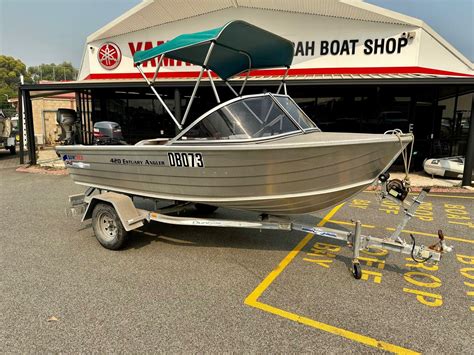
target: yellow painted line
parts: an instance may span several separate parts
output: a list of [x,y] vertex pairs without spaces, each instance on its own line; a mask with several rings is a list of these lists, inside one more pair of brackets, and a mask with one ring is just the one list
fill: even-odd
[[430,197],[434,197],[449,198],[469,199],[474,199],[474,196],[465,196],[447,195],[443,195],[429,194],[426,196]]
[[262,310],[285,318],[326,332],[344,337],[351,340],[383,350],[399,354],[419,354],[418,352],[382,341],[343,329],[339,328],[298,315],[263,303],[258,301],[251,304],[251,306]]
[[[434,237],[434,238],[438,238],[438,235],[429,233],[415,231],[407,230],[402,230],[403,233],[425,236]],[[467,243],[474,244],[474,240],[470,240],[457,237],[451,237],[445,236],[445,239],[450,240],[462,242]],[[395,231],[395,228],[387,227],[386,230],[391,231]]]
[[[426,196],[429,197],[433,197],[450,198],[469,199],[474,199],[474,196],[464,196],[450,195],[446,195],[432,194],[430,193]],[[362,191],[365,193],[375,193],[378,191]],[[413,195],[414,196],[419,194],[417,193],[409,193],[409,195]],[[465,193],[470,195],[472,195],[469,193]]]
[[[420,354],[414,351],[369,337],[324,323],[286,311],[270,305],[258,301],[258,299],[265,291],[285,269],[297,255],[309,242],[314,235],[308,233],[297,245],[278,265],[254,290],[244,301],[245,304],[275,315],[330,333],[357,342],[383,350],[399,354]],[[335,207],[319,222],[317,226],[321,227],[331,219],[344,204],[344,203]]]
[[[313,237],[315,235],[308,233],[298,244],[279,264],[257,287],[245,300],[245,304],[250,305],[251,302],[256,302],[257,300],[268,287],[281,273],[296,256],[306,245]],[[343,203],[335,207],[319,222],[317,226],[320,227],[327,223],[332,216],[345,204]]]
[[[336,224],[345,225],[355,226],[354,225],[354,223],[350,222],[342,221],[331,219],[328,222]],[[362,224],[361,226],[365,228],[377,228],[373,225],[370,225]]]

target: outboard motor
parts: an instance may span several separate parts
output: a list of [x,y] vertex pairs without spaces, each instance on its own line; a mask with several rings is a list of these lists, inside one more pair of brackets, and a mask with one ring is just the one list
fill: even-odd
[[61,126],[62,132],[59,139],[63,141],[65,145],[69,145],[78,143],[76,138],[78,130],[77,123],[78,125],[79,120],[77,116],[76,111],[72,109],[67,109],[61,108],[57,110],[57,115],[56,122]]
[[95,122],[93,131],[94,139],[94,144],[99,145],[119,145],[126,144],[123,138],[121,127],[118,123],[109,121],[103,121],[99,122]]

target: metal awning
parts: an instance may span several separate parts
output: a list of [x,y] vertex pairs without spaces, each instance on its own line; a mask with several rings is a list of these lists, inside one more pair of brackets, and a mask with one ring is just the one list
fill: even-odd
[[[237,20],[228,23],[221,27],[205,31],[189,34],[183,34],[163,44],[148,50],[135,52],[133,59],[136,65],[161,55],[172,59],[179,60],[201,66],[211,70],[225,80],[235,75],[251,69],[260,69],[280,67],[289,67],[292,63],[294,48],[291,41],[243,21]],[[209,49],[213,44],[212,55],[208,58]]]

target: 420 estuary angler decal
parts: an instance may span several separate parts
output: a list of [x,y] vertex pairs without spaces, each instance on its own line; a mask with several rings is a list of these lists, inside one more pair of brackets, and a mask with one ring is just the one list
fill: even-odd
[[169,166],[174,167],[204,167],[204,161],[201,153],[196,153],[176,152],[169,152],[168,154]]
[[[174,152],[168,152],[168,165],[171,167],[200,168],[204,167],[204,162],[203,157],[201,153]],[[151,166],[166,166],[165,161],[163,160],[139,159],[130,159],[115,157],[110,158],[110,163],[117,165],[128,165]]]

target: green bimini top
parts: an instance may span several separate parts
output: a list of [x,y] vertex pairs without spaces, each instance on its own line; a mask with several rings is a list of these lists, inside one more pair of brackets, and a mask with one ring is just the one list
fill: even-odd
[[244,21],[237,20],[228,23],[221,27],[201,32],[181,35],[167,42],[148,50],[136,52],[133,57],[135,64],[140,64],[161,55],[174,59],[183,61],[197,65],[203,66],[207,54],[212,41],[215,44],[206,67],[214,72],[224,80],[250,69],[259,69],[281,67],[287,67],[291,65],[294,53],[294,47],[292,42],[284,38],[262,29]]

